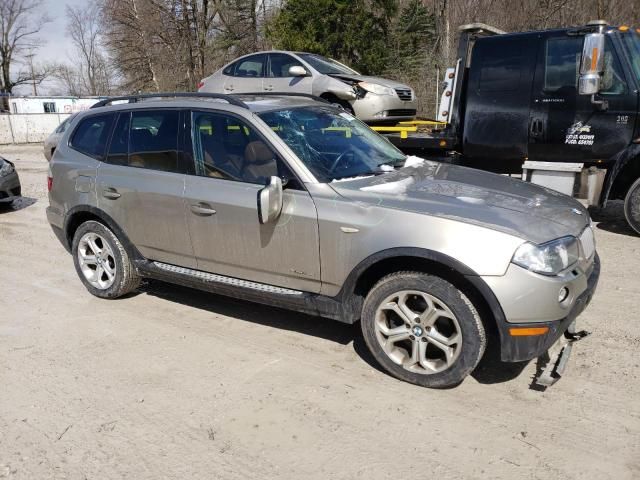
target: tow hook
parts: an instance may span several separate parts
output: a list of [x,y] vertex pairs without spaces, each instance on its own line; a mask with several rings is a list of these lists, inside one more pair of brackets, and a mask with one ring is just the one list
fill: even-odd
[[571,354],[573,343],[590,335],[590,332],[584,330],[575,332],[575,322],[573,322],[566,331],[549,349],[546,353],[538,359],[538,370],[541,373],[534,379],[534,383],[541,387],[547,388],[555,383],[560,379],[564,372]]

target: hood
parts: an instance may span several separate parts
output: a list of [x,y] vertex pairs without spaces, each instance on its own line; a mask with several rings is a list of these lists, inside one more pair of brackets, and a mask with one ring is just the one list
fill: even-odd
[[589,223],[590,218],[586,209],[574,199],[549,189],[500,175],[453,165],[424,161],[415,166],[405,167],[382,175],[330,183],[331,187],[339,194],[350,199],[388,208],[399,209],[479,225],[519,237],[538,244],[568,235],[578,236]]
[[334,78],[341,79],[349,81],[362,82],[368,82],[373,83],[392,88],[410,89],[411,87],[408,86],[399,82],[379,77],[372,76],[368,76],[356,74],[334,74],[329,76]]

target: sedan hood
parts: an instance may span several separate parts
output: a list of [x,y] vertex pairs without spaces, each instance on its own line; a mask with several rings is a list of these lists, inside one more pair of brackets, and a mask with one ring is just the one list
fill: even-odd
[[410,89],[410,87],[402,83],[391,80],[385,78],[355,74],[341,74],[337,75],[330,75],[335,78],[358,82],[369,82],[396,89],[396,88],[405,89]]
[[[519,237],[538,244],[568,235],[578,236],[590,222],[588,212],[580,203],[569,197],[549,189],[503,176],[468,168],[433,162],[413,160],[417,166],[408,166],[382,175],[350,180],[334,181],[331,185],[337,193],[350,199],[388,208],[399,209],[479,225]],[[416,157],[410,157],[408,163]]]

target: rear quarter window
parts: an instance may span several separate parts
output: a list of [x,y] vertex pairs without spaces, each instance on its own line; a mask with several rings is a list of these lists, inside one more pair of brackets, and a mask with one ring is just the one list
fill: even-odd
[[81,120],[78,125],[72,136],[69,144],[71,148],[99,160],[103,160],[104,158],[106,147],[114,120],[114,114],[94,115]]

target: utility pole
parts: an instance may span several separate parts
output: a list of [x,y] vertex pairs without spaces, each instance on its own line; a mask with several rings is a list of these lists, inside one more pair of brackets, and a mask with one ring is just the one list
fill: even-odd
[[37,96],[37,90],[35,77],[34,72],[33,62],[34,52],[33,54],[32,52],[25,56],[28,60],[30,69],[30,73],[32,82],[33,94],[35,96]]

